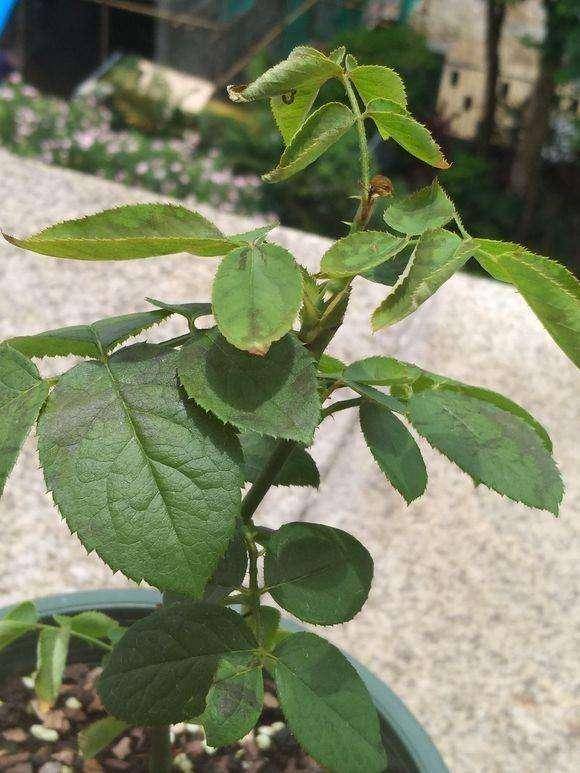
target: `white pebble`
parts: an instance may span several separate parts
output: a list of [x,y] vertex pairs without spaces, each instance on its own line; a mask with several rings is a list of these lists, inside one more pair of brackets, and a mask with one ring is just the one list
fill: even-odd
[[26,676],[22,678],[22,682],[25,687],[30,690],[33,690],[35,685],[35,681],[33,677],[31,676]]
[[35,724],[30,727],[30,732],[33,736],[39,740],[46,742],[53,743],[58,740],[59,736],[57,731],[43,726],[44,725]]
[[185,731],[186,731],[192,734],[196,734],[200,732],[204,733],[202,726],[197,724],[189,723],[185,723],[184,726]]
[[205,742],[203,747],[205,752],[210,756],[212,756],[216,753],[217,749],[217,748],[207,744]]
[[277,721],[273,723],[272,722],[271,729],[272,733],[277,733],[286,728],[286,726],[285,722],[281,721]]
[[173,765],[184,773],[193,773],[194,769],[193,763],[185,753],[179,753],[173,760]]
[[66,708],[73,710],[77,710],[82,708],[82,703],[76,697],[72,696],[66,699],[65,704]]
[[262,725],[257,728],[257,733],[260,734],[264,735],[269,736],[274,732],[275,732],[272,727],[273,726],[267,725]]
[[269,749],[272,743],[270,736],[263,733],[257,733],[255,741],[258,748],[265,751],[265,750]]
[[171,731],[176,735],[180,734],[186,731],[186,727],[185,723],[181,722],[183,723],[178,723],[171,726]]

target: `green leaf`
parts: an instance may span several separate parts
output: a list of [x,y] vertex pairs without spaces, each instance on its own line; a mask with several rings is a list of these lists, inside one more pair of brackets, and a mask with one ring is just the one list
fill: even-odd
[[408,115],[404,115],[399,111],[378,109],[380,105],[375,108],[371,104],[367,110],[368,115],[373,119],[383,139],[391,138],[413,156],[439,169],[447,169],[450,165],[445,158],[439,146],[435,141],[427,128]]
[[353,773],[383,773],[388,765],[382,744],[378,715],[364,684],[353,667],[339,650],[323,639],[311,633],[301,632],[287,637],[277,647],[274,653],[275,657],[274,677],[283,712],[292,731],[301,745],[322,765],[332,770]]
[[259,616],[260,620],[258,625],[255,614],[251,614],[245,618],[248,624],[265,649],[272,649],[278,639],[280,632],[279,628],[281,617],[280,611],[272,606],[264,605],[260,605],[259,612]]
[[126,633],[109,656],[98,686],[104,705],[111,714],[134,724],[153,725],[174,723],[187,720],[205,711],[205,701],[223,660],[234,661],[239,672],[252,667],[257,663],[254,653],[257,643],[251,631],[240,616],[230,609],[201,602],[186,601],[162,607],[136,623]]
[[[273,481],[273,485],[284,486],[311,486],[317,489],[320,484],[320,476],[316,464],[308,452],[303,448],[297,445],[293,450]],[[246,431],[239,436],[244,456],[244,477],[247,482],[254,483],[274,451],[277,444],[273,438]]]
[[370,401],[389,410],[401,413],[406,413],[406,405],[397,398],[385,393],[370,386],[355,382],[347,381],[345,382],[356,392]]
[[279,225],[277,221],[264,226],[258,227],[254,229],[233,235],[228,235],[227,238],[238,246],[243,246],[247,244],[254,244],[261,243],[268,235],[271,231]]
[[49,389],[47,383],[43,381],[35,365],[20,353],[7,344],[0,344],[0,495],[2,494],[6,481],[15,463],[21,448],[47,397]]
[[50,397],[39,423],[39,452],[47,486],[72,532],[77,534],[88,551],[95,551],[114,569],[137,581],[146,580],[158,588],[199,596],[234,534],[235,521],[240,510],[241,454],[235,435],[195,406],[185,402],[176,381],[176,354],[152,345],[141,344],[117,351],[107,362],[83,362],[61,377]]
[[274,119],[283,138],[285,145],[288,145],[298,130],[302,125],[307,116],[310,111],[319,91],[319,85],[314,87],[295,90],[285,95],[273,97],[270,102],[272,112]]
[[321,625],[332,625],[352,619],[360,610],[368,597],[373,575],[373,561],[367,550],[351,535],[344,531],[323,525],[296,522],[286,524],[276,531],[268,541],[264,563],[264,577],[268,591],[279,605],[303,621]]
[[35,629],[38,618],[36,608],[33,602],[25,601],[11,608],[0,620],[0,652],[5,648],[25,634]]
[[455,272],[461,268],[473,253],[470,242],[463,242],[457,235],[442,229],[427,232],[422,236],[414,251],[408,272],[372,315],[372,327],[374,331],[396,323],[415,311],[419,306],[436,292]]
[[510,283],[518,290],[556,343],[575,364],[580,368],[580,282],[562,265],[547,258],[534,254],[515,244],[481,239],[475,239],[475,257],[485,270],[498,280]]
[[379,386],[391,386],[411,383],[421,376],[425,372],[419,367],[402,362],[392,357],[374,356],[357,361],[349,365],[344,372],[343,377],[347,382]]
[[390,357],[375,356],[358,361],[348,366],[343,375],[345,381],[361,384],[387,386],[397,389],[403,388],[408,395],[409,390],[417,392],[427,389],[444,389],[450,391],[456,391],[492,404],[501,409],[511,413],[527,422],[541,438],[548,451],[552,451],[552,444],[548,434],[541,424],[522,407],[506,397],[491,390],[466,384],[422,369],[415,365],[405,363]]
[[70,632],[67,626],[57,628],[55,627],[43,628],[40,632],[38,640],[37,659],[37,673],[35,681],[35,690],[38,698],[52,705],[58,696],[62,681],[68,655]]
[[72,616],[60,615],[54,615],[55,621],[62,626],[68,627],[71,632],[97,639],[107,639],[119,629],[120,625],[116,620],[101,612],[93,610],[89,610]]
[[241,529],[238,528],[228,546],[226,553],[222,556],[214,573],[204,589],[203,600],[215,603],[227,595],[235,588],[241,586],[246,573],[248,559],[246,545]]
[[368,271],[360,273],[366,280],[391,287],[395,285],[407,267],[411,258],[414,249],[413,245],[409,245],[396,255]]
[[384,218],[387,225],[402,233],[410,235],[417,235],[429,230],[438,228],[443,226],[453,219],[455,212],[455,207],[436,179],[430,186],[423,188],[407,197],[395,199],[385,211]]
[[249,85],[227,87],[228,95],[233,102],[247,102],[284,95],[291,99],[294,91],[310,90],[314,88],[318,88],[331,77],[340,77],[341,69],[339,65],[314,48],[303,46],[299,46],[291,51],[287,59],[270,68]]
[[318,363],[318,372],[321,377],[329,379],[338,380],[342,378],[342,375],[346,365],[338,359],[327,354],[323,354]]
[[387,99],[405,107],[407,102],[405,88],[401,77],[393,70],[387,67],[376,65],[361,65],[350,70],[349,77],[355,85],[357,90],[366,104],[378,99]]
[[209,221],[200,214],[175,204],[149,204],[126,205],[81,218],[62,222],[47,228],[34,235],[20,239],[4,234],[5,238],[12,244],[41,254],[55,257],[85,260],[126,260],[171,254],[181,252],[190,252],[200,256],[209,257],[224,255],[235,246]]
[[217,748],[234,743],[251,731],[258,722],[263,707],[264,687],[261,663],[256,663],[253,667],[248,665],[248,653],[232,653],[221,660],[212,685],[208,693],[205,711],[193,720],[205,727],[206,743]]
[[407,239],[397,237],[383,232],[373,231],[365,231],[351,234],[335,242],[323,256],[321,263],[321,271],[331,277],[350,277],[368,270],[381,264],[401,251],[406,245]]
[[364,401],[360,408],[360,424],[367,445],[380,469],[408,504],[423,494],[427,483],[427,471],[419,448],[413,437],[402,422],[390,411],[370,402]]
[[563,492],[563,485],[556,465],[538,434],[522,419],[489,403],[468,395],[446,390],[428,390],[413,395],[409,401],[409,418],[420,434],[474,479],[475,483],[482,483],[501,494],[532,507],[547,510],[557,515]]
[[291,253],[279,246],[268,242],[236,249],[227,255],[221,262],[214,281],[212,295],[213,312],[222,335],[237,348],[256,354],[265,354],[273,341],[278,340],[291,329],[300,307],[302,294],[302,282],[301,273]]
[[293,334],[288,334],[272,346],[265,357],[255,357],[228,344],[217,329],[211,329],[182,349],[178,369],[180,379],[187,392],[201,407],[242,430],[248,430],[275,437],[295,440],[305,445],[311,444],[320,416],[320,399],[318,395],[314,360]]
[[128,724],[113,717],[105,717],[94,722],[86,727],[78,733],[78,746],[83,756],[86,760],[93,758],[113,741],[130,726]]
[[342,103],[331,102],[322,106],[312,113],[292,138],[281,158],[276,168],[264,175],[263,179],[268,182],[279,182],[287,179],[308,166],[315,161],[344,135],[355,124],[355,117],[352,111]]
[[29,357],[62,356],[75,355],[99,358],[105,353],[113,349],[129,338],[162,321],[172,312],[168,310],[156,310],[106,318],[87,325],[78,325],[46,331],[38,334],[13,338],[7,341],[12,347]]
[[149,303],[161,309],[164,309],[171,313],[179,314],[187,319],[192,326],[199,317],[207,316],[212,314],[212,308],[210,303],[169,303],[151,298],[145,298]]

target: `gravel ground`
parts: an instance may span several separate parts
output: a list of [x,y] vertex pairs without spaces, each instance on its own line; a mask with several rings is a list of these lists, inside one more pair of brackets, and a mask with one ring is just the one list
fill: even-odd
[[[262,506],[260,518],[270,525],[307,518],[347,528],[363,540],[375,557],[376,579],[368,604],[355,621],[323,631],[336,643],[349,650],[391,685],[430,732],[452,770],[461,773],[520,773],[578,771],[580,731],[578,660],[580,641],[578,597],[580,575],[578,429],[578,376],[522,301],[512,289],[464,274],[454,277],[414,317],[372,337],[367,317],[384,290],[369,283],[358,283],[346,324],[333,343],[331,352],[348,360],[365,354],[390,353],[446,375],[500,390],[523,404],[551,430],[557,458],[567,483],[567,494],[560,519],[513,504],[481,487],[475,490],[468,478],[430,449],[424,449],[431,479],[426,497],[407,508],[383,480],[365,448],[353,414],[338,414],[318,437],[312,450],[324,474],[320,495],[295,489],[274,491]],[[115,264],[63,261],[37,256],[0,244],[0,338],[145,308],[146,294],[170,301],[207,299],[214,261],[181,256]],[[0,604],[69,589],[127,585],[70,537],[44,492],[32,438],[15,468],[0,506]],[[3,194],[0,206],[0,223],[5,230],[22,235],[54,221],[121,203],[155,198],[146,193],[15,158],[0,151]],[[291,249],[302,263],[313,265],[329,243],[323,239],[279,228],[273,238]],[[247,220],[207,211],[220,226],[231,232],[248,226]],[[42,363],[44,373],[63,370],[64,360]],[[172,336],[181,331],[178,322],[165,323],[164,332]]]

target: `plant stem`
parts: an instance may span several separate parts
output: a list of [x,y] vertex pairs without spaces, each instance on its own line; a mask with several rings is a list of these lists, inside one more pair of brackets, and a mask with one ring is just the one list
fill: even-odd
[[353,407],[357,407],[361,405],[362,398],[357,398],[347,399],[340,401],[336,402],[323,410],[321,416],[322,420],[327,417],[337,412]]
[[[71,630],[70,633],[71,636],[77,638],[86,642],[94,646],[104,650],[108,652],[112,650],[112,645],[87,635],[75,632],[76,631]],[[53,629],[59,627],[53,625],[40,623],[35,626],[39,630],[49,628]]]
[[361,183],[364,197],[368,198],[370,191],[370,156],[368,148],[366,133],[364,125],[364,120],[357,98],[347,75],[343,75],[343,81],[352,110],[355,116],[359,141],[361,168]]
[[294,442],[289,440],[281,440],[277,444],[269,459],[242,502],[241,513],[243,520],[246,524],[250,523],[253,515],[288,458],[295,446]]
[[250,529],[247,529],[245,535],[248,548],[249,564],[249,596],[247,606],[255,621],[256,637],[259,643],[262,643],[262,632],[260,608],[260,598],[261,592],[259,587],[258,566],[258,556],[259,552],[254,535]]
[[170,773],[172,766],[171,746],[170,729],[168,725],[151,727],[151,748],[149,760],[149,769],[150,773]]

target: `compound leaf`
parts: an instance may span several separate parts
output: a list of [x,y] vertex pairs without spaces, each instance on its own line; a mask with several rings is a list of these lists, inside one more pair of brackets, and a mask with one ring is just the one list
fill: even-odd
[[406,246],[407,240],[380,231],[364,231],[351,234],[335,242],[323,256],[321,263],[321,271],[332,277],[349,277],[369,270],[383,263],[397,254]]
[[407,114],[403,114],[401,110],[384,110],[385,105],[371,105],[367,109],[368,114],[374,121],[382,138],[386,140],[391,138],[413,156],[439,169],[447,169],[450,165],[445,158],[439,146],[435,141],[427,128]]
[[374,331],[396,323],[415,311],[421,304],[431,296],[462,266],[473,253],[471,242],[464,242],[456,235],[443,229],[426,232],[421,238],[413,253],[408,272],[372,315],[372,326]]
[[233,653],[222,658],[219,665],[212,685],[208,693],[204,712],[195,718],[195,722],[200,724],[204,727],[207,743],[215,747],[220,747],[234,743],[252,730],[257,723],[263,708],[264,687],[261,663],[257,662],[253,666],[248,664],[248,653]]
[[407,102],[405,88],[401,77],[393,70],[387,67],[378,65],[361,65],[349,70],[349,77],[354,83],[359,93],[367,105],[375,99],[388,99],[405,107]]
[[370,386],[351,381],[345,382],[356,392],[370,401],[391,411],[402,413],[406,413],[406,408],[405,404],[395,397],[385,393]]
[[563,496],[563,484],[555,463],[538,433],[521,418],[490,403],[459,392],[440,389],[423,391],[412,395],[409,401],[409,418],[416,429],[431,444],[472,477],[476,483],[482,483],[497,492],[531,507],[548,510],[556,515]]
[[114,569],[137,581],[146,580],[158,588],[199,596],[234,534],[236,518],[240,511],[241,451],[233,433],[195,406],[187,403],[178,387],[176,375],[176,354],[152,345],[140,344],[118,351],[106,362],[85,361],[62,376],[50,397],[39,423],[39,452],[47,486],[72,532],[77,534],[88,551],[95,551]]
[[230,98],[233,102],[247,102],[284,95],[290,100],[295,92],[306,91],[319,88],[324,82],[333,77],[341,77],[341,67],[335,62],[316,49],[305,46],[299,46],[292,50],[287,58],[262,74],[252,84],[239,86],[228,86],[227,90]]
[[383,773],[387,766],[385,751],[382,745],[378,715],[364,684],[353,667],[339,650],[327,641],[311,633],[301,632],[287,637],[275,649],[274,677],[283,712],[292,731],[301,745],[322,765],[332,770],[353,773]]
[[414,249],[413,245],[409,245],[396,255],[375,267],[360,274],[369,281],[391,287],[395,285],[402,275],[407,267],[411,258]]
[[78,325],[46,331],[38,334],[16,337],[7,341],[11,346],[27,356],[34,357],[78,355],[98,358],[131,337],[162,321],[170,315],[172,311],[159,309],[106,318],[87,325]]
[[378,356],[373,356],[352,363],[344,370],[343,379],[349,382],[361,384],[381,386],[390,386],[407,384],[411,383],[424,373],[421,368],[400,361],[392,357]]
[[187,319],[191,325],[200,317],[207,316],[212,314],[212,308],[210,303],[192,302],[194,303],[169,303],[159,300],[151,298],[145,298],[149,303],[161,309],[164,309],[171,313],[179,314]]
[[2,494],[6,481],[15,463],[21,448],[47,397],[49,389],[47,383],[43,381],[35,365],[8,344],[0,344],[0,495]]
[[291,329],[299,309],[302,296],[302,279],[300,270],[290,252],[277,245],[269,243],[260,243],[239,248],[229,253],[221,262],[214,281],[212,296],[213,311],[218,326],[223,336],[236,347],[256,354],[263,354],[267,352],[272,342],[278,340]]
[[27,633],[35,629],[38,618],[37,610],[33,602],[25,601],[11,608],[0,620],[0,652],[6,647]]
[[[274,480],[272,485],[287,486],[311,486],[317,488],[320,484],[320,477],[318,469],[313,459],[305,449],[296,445]],[[276,447],[276,441],[270,437],[251,432],[244,432],[239,437],[244,456],[244,475],[246,482],[254,482],[263,469]]]
[[427,473],[419,447],[411,434],[402,422],[390,411],[374,403],[364,401],[360,408],[360,424],[367,445],[382,472],[402,496],[408,504],[423,494],[427,483]]
[[39,698],[49,704],[53,704],[58,696],[67,660],[70,635],[70,631],[67,626],[43,628],[40,632],[38,640],[37,657],[37,673],[35,681],[35,691]]
[[98,686],[104,705],[112,715],[133,724],[154,725],[175,723],[202,714],[206,706],[206,698],[217,676],[222,661],[226,659],[241,672],[253,666],[256,661],[254,653],[257,643],[251,631],[238,614],[230,609],[202,602],[184,601],[162,607],[131,626],[109,656]]
[[341,530],[323,525],[296,522],[284,525],[272,535],[267,544],[264,566],[265,582],[269,592],[278,604],[303,621],[321,625],[332,625],[352,619],[360,610],[368,597],[373,575],[373,561],[365,547],[350,534]]
[[475,257],[485,270],[498,280],[510,283],[518,290],[556,343],[575,364],[580,368],[580,282],[561,264],[530,252],[519,245],[482,239],[475,239]]
[[127,723],[112,717],[105,717],[94,722],[79,732],[78,737],[78,746],[83,756],[86,760],[93,758],[101,751],[118,737],[123,731],[129,727]]
[[92,215],[55,224],[33,235],[21,239],[5,234],[5,238],[12,244],[41,254],[55,257],[85,260],[124,260],[164,255],[181,252],[188,252],[207,257],[223,255],[236,246],[202,215],[177,205],[150,203],[117,207]]
[[455,209],[452,202],[436,180],[431,185],[403,198],[395,199],[385,211],[384,218],[387,225],[400,232],[409,235],[415,235],[444,226],[454,217]]
[[342,103],[331,102],[322,106],[312,113],[292,138],[282,156],[276,168],[264,175],[263,179],[268,182],[279,182],[287,179],[308,166],[319,158],[323,153],[340,139],[355,123],[354,113]]
[[311,444],[320,416],[320,400],[317,390],[315,365],[311,356],[293,334],[288,334],[272,345],[265,357],[256,357],[231,346],[215,328],[206,332],[182,350],[178,368],[180,379],[187,392],[202,408],[215,414],[221,421],[228,422],[242,430],[249,430],[275,437],[295,440],[305,445]]

